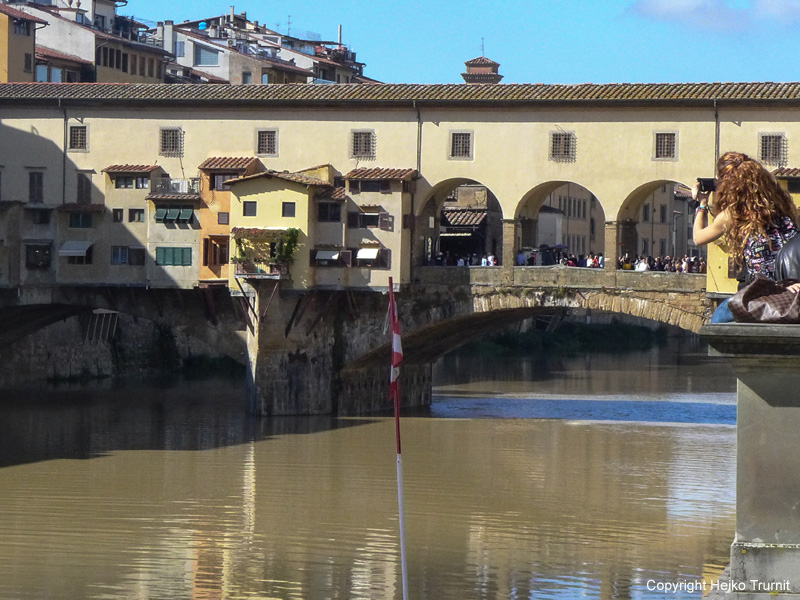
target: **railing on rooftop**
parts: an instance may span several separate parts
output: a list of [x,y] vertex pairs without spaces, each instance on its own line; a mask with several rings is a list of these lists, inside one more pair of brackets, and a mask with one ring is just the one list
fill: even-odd
[[153,193],[180,194],[199,194],[200,187],[199,184],[199,178],[181,179],[176,179],[165,177],[155,179]]

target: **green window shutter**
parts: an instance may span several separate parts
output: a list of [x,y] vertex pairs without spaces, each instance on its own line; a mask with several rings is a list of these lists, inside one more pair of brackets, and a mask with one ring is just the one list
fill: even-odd
[[156,249],[156,264],[159,265],[163,265],[164,263],[164,248],[158,247]]
[[191,266],[192,262],[192,248],[182,248],[182,260],[181,264],[184,266]]

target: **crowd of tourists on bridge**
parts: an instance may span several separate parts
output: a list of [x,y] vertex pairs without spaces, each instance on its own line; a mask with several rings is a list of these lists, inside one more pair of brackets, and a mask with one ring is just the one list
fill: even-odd
[[691,257],[685,254],[683,258],[667,256],[663,257],[641,256],[637,255],[631,258],[627,253],[618,260],[618,269],[627,270],[632,270],[640,272],[651,271],[687,273],[706,273],[707,267],[706,261],[697,256]]
[[[627,253],[619,258],[617,268],[622,270],[689,273],[706,273],[707,266],[705,260],[695,256],[673,257],[631,256]],[[571,267],[596,268],[605,268],[605,260],[602,253],[583,255],[570,254],[566,252],[540,249],[539,252],[519,250],[516,256],[515,266],[552,266],[559,265]],[[492,253],[486,254],[479,257],[477,253],[460,255],[439,252],[431,263],[437,266],[499,266],[498,258]]]

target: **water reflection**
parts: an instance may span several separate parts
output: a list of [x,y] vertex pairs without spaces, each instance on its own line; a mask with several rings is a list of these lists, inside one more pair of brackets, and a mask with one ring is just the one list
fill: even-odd
[[[4,396],[0,409],[0,598],[207,599],[272,598],[400,598],[393,423],[390,418],[249,420],[241,409],[242,390],[228,382],[205,382],[174,387],[140,386],[107,392],[42,394],[38,399]],[[645,588],[647,579],[700,581],[725,561],[733,534],[734,427],[722,425],[627,423],[508,418],[465,419],[413,417],[403,421],[406,512],[411,598],[652,598]],[[556,386],[560,376],[540,378]],[[586,376],[573,374],[572,381],[588,381]]]

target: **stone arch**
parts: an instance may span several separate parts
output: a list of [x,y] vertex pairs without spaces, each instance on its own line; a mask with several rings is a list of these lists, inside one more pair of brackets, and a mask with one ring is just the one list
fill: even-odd
[[[561,245],[566,246],[565,251],[577,255],[604,252],[604,246],[606,211],[598,197],[586,186],[573,180],[554,180],[541,183],[530,190],[522,197],[515,208],[514,217],[517,223],[516,246],[523,249],[537,249],[542,246],[552,247]],[[537,257],[537,264],[542,264],[542,257]]]
[[[696,333],[710,318],[710,307],[703,291],[687,292],[680,298],[674,298],[672,293],[606,289],[577,289],[555,287],[551,288],[503,288],[474,295],[463,301],[448,304],[450,311],[439,313],[442,318],[419,322],[417,327],[406,330],[403,335],[404,360],[413,364],[429,363],[468,342],[485,336],[515,323],[534,316],[557,312],[579,314],[589,311],[629,315],[662,323]],[[344,371],[378,367],[389,363],[391,346],[382,340],[381,345],[352,360],[344,367]]]
[[436,264],[438,255],[457,256],[470,256],[474,254],[477,260],[484,254],[493,254],[500,258],[503,246],[503,208],[490,187],[475,179],[460,177],[454,177],[436,183],[420,194],[421,201],[415,207],[416,229],[414,256],[417,265]]
[[702,254],[702,250],[696,248],[690,240],[688,229],[692,223],[691,199],[688,186],[681,182],[669,179],[659,179],[643,183],[632,190],[622,202],[616,216],[617,228],[616,244],[620,255],[671,256]]

